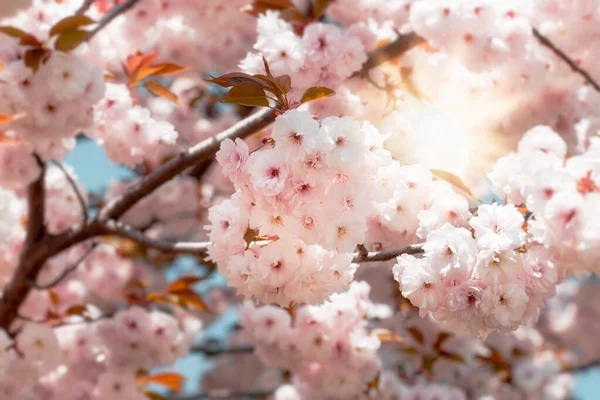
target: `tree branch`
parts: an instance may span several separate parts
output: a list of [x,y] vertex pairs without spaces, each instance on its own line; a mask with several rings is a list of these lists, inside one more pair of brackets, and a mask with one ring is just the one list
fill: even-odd
[[591,85],[596,91],[600,92],[600,86],[588,72],[577,65],[578,64],[574,61],[554,44],[552,41],[543,35],[534,27],[533,32],[534,36],[539,40],[542,45],[548,48],[557,56],[570,66],[573,71],[583,77],[587,83]]
[[263,109],[213,137],[206,139],[176,156],[147,175],[128,188],[125,193],[108,203],[99,213],[99,220],[106,221],[119,218],[140,200],[177,175],[200,162],[210,158],[217,152],[222,142],[226,139],[244,138],[266,127],[275,120],[275,112],[269,109]]
[[399,35],[397,39],[388,44],[377,49],[369,53],[369,57],[360,70],[354,73],[351,77],[360,76],[364,76],[372,69],[403,54],[407,51],[426,41],[414,33],[410,33],[405,35]]
[[98,23],[96,27],[88,33],[86,41],[89,41],[99,32],[114,19],[118,16],[122,14],[131,8],[141,0],[126,0],[126,1],[110,9],[103,17]]
[[258,391],[238,392],[227,389],[216,389],[205,393],[183,396],[172,396],[169,400],[226,400],[253,399],[257,399],[264,398],[273,394],[275,390],[265,391]]
[[28,210],[26,236],[23,252],[32,247],[41,239],[45,232],[45,180],[46,170],[45,165],[41,159],[37,154],[33,154],[41,170],[40,176],[27,187]]
[[75,193],[81,208],[82,214],[83,225],[87,223],[89,217],[86,202],[77,184],[73,178],[61,163],[57,161],[52,161],[62,172],[72,188]]
[[[124,214],[140,200],[168,181],[189,168],[214,156],[223,140],[228,139],[244,138],[264,128],[274,121],[276,116],[274,110],[264,109],[240,121],[228,129],[213,137],[205,140],[178,155],[139,180],[128,188],[124,193],[107,204],[99,211],[98,216],[79,228],[69,230],[58,235],[43,235],[43,199],[38,198],[43,192],[43,178],[30,185],[29,193],[31,217],[28,223],[28,233],[23,252],[15,273],[4,289],[0,309],[0,327],[8,331],[19,309],[26,299],[32,286],[46,261],[66,249],[81,242],[106,233],[106,223],[111,220],[116,220]],[[372,53],[361,71],[377,66],[386,61],[399,56],[421,41],[414,35],[406,35]],[[120,14],[134,6],[140,0],[128,0],[109,11],[88,36],[88,41],[105,26]],[[369,253],[366,259],[359,258],[363,261],[381,261],[383,256],[377,253]],[[177,248],[192,250],[187,245]],[[198,253],[205,250],[197,248]],[[389,259],[397,255],[393,253]],[[36,205],[31,211],[31,205]]]
[[89,9],[94,2],[94,0],[85,0],[75,14],[80,15],[85,14]]
[[198,345],[200,346],[195,346],[190,349],[190,352],[202,353],[208,356],[215,356],[224,354],[228,354],[253,353],[255,349],[254,346],[227,347],[222,348],[214,346]]
[[205,255],[210,244],[206,242],[168,242],[155,239],[145,235],[140,231],[128,225],[114,220],[110,220],[105,225],[105,232],[130,239],[147,247],[170,253],[175,253],[201,255]]
[[353,260],[354,263],[369,262],[375,262],[392,260],[401,255],[406,254],[412,255],[416,254],[420,254],[424,252],[421,244],[417,244],[415,245],[407,246],[394,249],[376,252],[366,252],[359,250],[359,252],[355,253]]
[[64,270],[61,274],[49,283],[44,285],[40,285],[36,282],[32,282],[32,286],[39,290],[47,290],[56,286],[64,280],[71,273],[75,271],[78,267],[91,253],[97,246],[99,242],[95,242],[91,244],[90,248],[85,251],[84,254],[69,267]]

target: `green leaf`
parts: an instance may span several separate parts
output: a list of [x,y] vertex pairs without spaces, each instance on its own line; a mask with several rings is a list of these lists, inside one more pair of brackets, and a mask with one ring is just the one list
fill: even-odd
[[65,31],[70,30],[74,30],[82,26],[90,25],[95,23],[95,21],[89,17],[84,15],[74,15],[65,18],[56,23],[51,29],[49,33],[51,37],[59,34]]
[[304,103],[317,100],[335,95],[335,91],[331,89],[324,87],[319,86],[315,86],[310,88],[305,91],[300,102]]
[[59,34],[55,42],[54,46],[56,50],[64,52],[68,52],[74,49],[86,40],[88,36],[88,32],[83,30],[75,29],[64,31],[60,34]]
[[233,104],[237,104],[249,106],[257,106],[268,107],[269,103],[263,88],[259,84],[252,82],[246,82],[235,85],[221,100],[223,102]]

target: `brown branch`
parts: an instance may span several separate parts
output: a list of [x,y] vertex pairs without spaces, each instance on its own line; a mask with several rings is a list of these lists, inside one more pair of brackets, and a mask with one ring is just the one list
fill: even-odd
[[82,225],[86,224],[89,218],[88,213],[86,202],[83,195],[80,190],[77,184],[71,175],[60,162],[56,161],[52,161],[62,172],[72,188],[75,193],[81,208],[83,224]]
[[406,254],[412,255],[417,254],[422,254],[424,251],[421,243],[416,245],[407,246],[389,250],[382,251],[376,252],[369,252],[365,253],[360,251],[354,255],[353,261],[354,263],[369,262],[375,262],[392,260],[401,255]]
[[592,361],[578,365],[572,366],[568,366],[564,368],[563,367],[563,372],[571,373],[573,374],[585,372],[588,372],[594,369],[599,368],[600,368],[600,360],[592,360]]
[[41,159],[37,154],[33,154],[41,170],[40,176],[27,187],[28,210],[26,236],[24,250],[33,247],[45,233],[45,180],[46,170],[45,165]]
[[140,200],[177,175],[200,162],[210,158],[217,152],[222,142],[226,139],[244,138],[266,127],[275,120],[275,112],[269,109],[263,109],[213,137],[206,139],[176,156],[147,175],[128,188],[126,192],[109,203],[99,212],[99,220],[106,221],[119,218]]
[[75,14],[80,15],[85,14],[89,9],[94,2],[94,0],[85,0]]
[[110,220],[105,225],[105,232],[130,239],[147,247],[170,253],[190,254],[199,255],[205,255],[210,244],[206,242],[168,242],[155,239],[145,235],[140,231],[126,224],[114,220]]
[[410,33],[405,35],[399,35],[397,39],[388,44],[377,49],[369,53],[369,57],[360,70],[354,73],[351,77],[360,76],[366,76],[369,71],[374,68],[403,54],[414,47],[415,47],[424,42],[424,39],[414,33]]
[[535,37],[539,40],[541,44],[548,48],[557,56],[570,66],[573,71],[583,77],[587,83],[591,85],[596,91],[600,92],[600,86],[588,72],[577,65],[577,63],[561,50],[551,41],[547,37],[543,35],[535,28],[533,28],[533,33]]
[[141,0],[126,0],[126,1],[110,9],[102,18],[98,23],[96,27],[88,33],[86,41],[89,41],[99,32],[114,19],[118,16],[122,14],[131,8]]
[[76,270],[79,266],[91,253],[95,249],[99,243],[95,242],[90,245],[90,248],[85,251],[84,254],[69,267],[64,270],[61,274],[49,283],[44,285],[40,285],[36,282],[32,282],[32,286],[39,290],[47,290],[56,286],[64,280],[68,275]]
[[[276,119],[275,111],[268,109],[264,109],[238,122],[230,128],[211,138],[205,140],[178,155],[139,180],[128,188],[124,193],[107,204],[99,211],[98,216],[81,227],[64,232],[58,235],[44,235],[43,220],[43,199],[37,198],[35,194],[43,194],[43,178],[30,185],[29,192],[30,203],[37,206],[30,214],[31,218],[28,224],[28,233],[23,252],[15,273],[4,289],[0,309],[0,327],[8,331],[19,309],[26,299],[44,264],[47,260],[72,246],[81,242],[106,233],[106,223],[111,220],[116,220],[124,214],[140,200],[174,177],[197,164],[214,156],[223,140],[228,139],[244,138],[266,127]],[[395,41],[373,52],[360,71],[365,71],[402,54],[421,41],[414,35],[401,36]],[[128,0],[109,11],[89,35],[88,40],[119,15],[135,5],[140,0]],[[360,262],[367,261],[382,261],[383,254],[369,253],[365,259],[360,258]]]
[[202,353],[208,356],[214,356],[226,354],[236,354],[253,353],[255,349],[254,346],[227,347],[221,347],[200,345],[198,346],[193,346],[190,350],[190,352],[197,353]]
[[174,396],[169,398],[169,400],[228,400],[251,399],[259,399],[264,398],[273,394],[275,390],[239,392],[226,389],[216,389],[204,393],[182,396]]

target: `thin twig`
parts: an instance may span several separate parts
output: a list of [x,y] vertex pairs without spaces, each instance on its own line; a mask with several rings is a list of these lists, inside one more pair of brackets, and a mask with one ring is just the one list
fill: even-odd
[[36,282],[31,283],[36,289],[41,290],[47,290],[54,287],[64,280],[68,275],[76,270],[79,266],[92,252],[96,248],[99,243],[95,240],[90,246],[90,248],[86,250],[82,256],[74,262],[71,266],[67,268],[57,277],[49,283],[45,285],[40,285]]
[[[211,138],[205,140],[178,155],[139,180],[128,188],[124,193],[107,204],[98,212],[98,217],[90,220],[84,226],[70,229],[57,235],[43,235],[43,212],[30,213],[36,218],[30,218],[29,225],[33,224],[32,220],[38,221],[35,235],[29,234],[15,273],[4,287],[0,308],[0,328],[9,330],[17,312],[27,297],[31,289],[30,282],[35,281],[47,260],[72,246],[100,235],[106,234],[106,222],[118,219],[142,199],[179,174],[205,160],[211,159],[218,150],[223,140],[228,139],[244,138],[263,129],[275,120],[276,115],[273,110],[265,109],[242,120],[230,128]],[[397,57],[423,39],[399,37],[396,41],[371,53],[361,72],[387,61]],[[137,2],[130,0],[114,8],[103,18],[101,24],[104,26],[122,12],[133,6]],[[30,200],[36,197],[32,194],[43,195],[43,183],[38,182],[30,185]],[[88,39],[99,31],[98,26]],[[36,201],[43,206],[43,199]],[[34,232],[33,228],[27,232]],[[33,190],[34,185],[37,189]]]
[[56,165],[62,172],[72,188],[75,193],[81,208],[82,213],[83,225],[87,223],[89,217],[86,202],[83,195],[80,190],[77,184],[71,175],[61,163],[57,161],[52,161],[54,165]]
[[227,347],[221,347],[201,345],[199,346],[193,346],[190,350],[190,352],[195,353],[202,353],[208,356],[212,356],[228,354],[253,353],[255,349],[254,346]]
[[594,369],[599,368],[600,368],[600,360],[593,360],[591,361],[583,364],[570,367],[568,366],[562,369],[565,373],[566,372],[574,374],[584,372],[588,372]]
[[170,253],[175,253],[201,255],[205,255],[210,244],[206,242],[168,242],[155,239],[145,235],[140,231],[130,226],[118,221],[112,220],[105,224],[106,228],[105,232],[127,238],[143,245],[147,247]]
[[89,9],[94,2],[94,0],[85,0],[78,10],[77,10],[75,14],[80,15],[85,14]]
[[88,33],[86,41],[89,41],[99,32],[114,19],[118,16],[122,14],[131,8],[141,0],[126,0],[126,1],[110,9],[103,17],[98,23],[96,27]]
[[561,50],[551,41],[547,37],[543,35],[535,28],[533,28],[533,34],[541,43],[543,45],[550,49],[556,55],[572,68],[572,70],[582,76],[588,84],[589,83],[596,91],[600,92],[600,86],[588,72],[577,65],[577,63]]
[[170,398],[169,400],[227,400],[254,399],[264,398],[273,394],[275,390],[265,391],[256,391],[240,392],[227,389],[216,389],[208,392],[184,396],[175,396]]
[[222,142],[227,139],[244,138],[266,127],[274,121],[276,116],[273,110],[263,109],[213,137],[208,138],[176,156],[147,175],[141,178],[121,195],[110,202],[99,212],[99,220],[104,221],[119,218],[140,200],[177,175],[200,162],[211,158],[218,150]]
[[354,263],[369,262],[373,262],[386,261],[391,260],[401,255],[406,254],[412,255],[416,254],[420,254],[424,252],[421,244],[417,244],[415,245],[407,246],[394,249],[376,252],[368,252],[365,254],[360,252],[355,254],[353,260]]

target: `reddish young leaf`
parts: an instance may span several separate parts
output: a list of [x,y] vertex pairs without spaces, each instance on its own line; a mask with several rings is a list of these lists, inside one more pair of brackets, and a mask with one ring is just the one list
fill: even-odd
[[261,85],[253,82],[245,82],[236,85],[220,100],[227,103],[251,106],[259,106],[268,107],[269,103],[265,93]]
[[456,361],[460,362],[464,362],[464,359],[459,355],[458,354],[444,351],[440,351],[440,356],[446,358]]
[[318,20],[319,19],[324,15],[327,8],[332,1],[333,0],[316,0],[313,7],[312,11],[313,17],[314,18]]
[[20,38],[28,34],[22,30],[11,26],[0,26],[0,32],[2,32],[8,35],[16,38]]
[[175,104],[179,104],[177,96],[159,82],[157,81],[148,81],[143,84],[150,92],[157,96],[165,98],[175,103]]
[[142,376],[137,378],[137,385],[142,386],[152,383],[160,385],[175,391],[181,391],[183,388],[183,383],[186,379],[185,377],[179,374],[175,373],[161,373],[153,375],[147,376]]
[[128,82],[129,88],[134,86],[144,79],[148,77],[156,75],[161,69],[162,67],[150,66],[148,67],[140,67],[135,70],[129,77]]
[[38,69],[42,59],[48,54],[48,50],[44,49],[37,48],[33,48],[26,51],[24,55],[24,61],[25,65],[35,71]]
[[73,30],[86,25],[94,24],[96,21],[85,15],[78,14],[76,15],[70,16],[63,19],[56,23],[51,29],[49,33],[51,37],[59,34],[65,31],[69,30]]
[[74,49],[86,40],[88,36],[88,32],[83,30],[75,29],[64,31],[60,34],[59,34],[55,42],[54,47],[57,51],[67,52]]
[[239,72],[234,72],[223,75],[219,77],[210,77],[213,79],[206,79],[207,82],[213,83],[223,87],[229,87],[243,83],[255,83],[260,85],[264,84],[262,80],[254,76]]
[[140,64],[144,58],[145,56],[140,52],[136,53],[127,57],[127,64],[126,68],[128,73],[132,73],[135,69],[137,69]]
[[5,124],[11,122],[13,119],[12,115],[0,114],[0,124]]
[[60,300],[58,295],[57,294],[53,289],[49,289],[48,292],[51,302],[54,306],[57,306]]
[[243,8],[242,7],[242,11],[250,14],[254,16],[258,16],[260,14],[264,14],[267,10],[281,11],[294,6],[291,0],[254,0],[251,4]]
[[188,289],[190,285],[192,285],[204,279],[201,277],[184,277],[175,281],[168,286],[167,291],[167,292],[172,293],[182,290]]
[[87,306],[83,305],[73,305],[68,308],[65,313],[67,315],[81,315],[87,312]]
[[138,67],[137,65],[137,69],[139,69],[147,67],[159,56],[159,52],[155,52],[143,57],[140,61]]
[[25,34],[27,35],[22,36],[19,42],[21,45],[26,46],[41,47],[42,43],[34,36],[29,34]]
[[335,92],[331,89],[324,87],[319,86],[315,86],[310,88],[305,91],[300,102],[304,103],[317,100],[335,95]]
[[154,67],[161,67],[160,71],[156,73],[156,75],[161,76],[165,76],[174,74],[186,71],[190,69],[190,67],[186,67],[173,63],[158,63],[160,64],[155,64]]
[[154,392],[148,391],[142,391],[143,394],[151,400],[166,400],[166,398]]
[[205,303],[199,295],[188,288],[187,290],[182,290],[177,292],[171,295],[176,297],[178,302],[184,307],[188,308],[191,307],[204,311],[208,311],[208,308]]
[[416,341],[420,344],[424,344],[425,340],[424,336],[420,330],[418,328],[414,327],[408,327],[406,329]]

